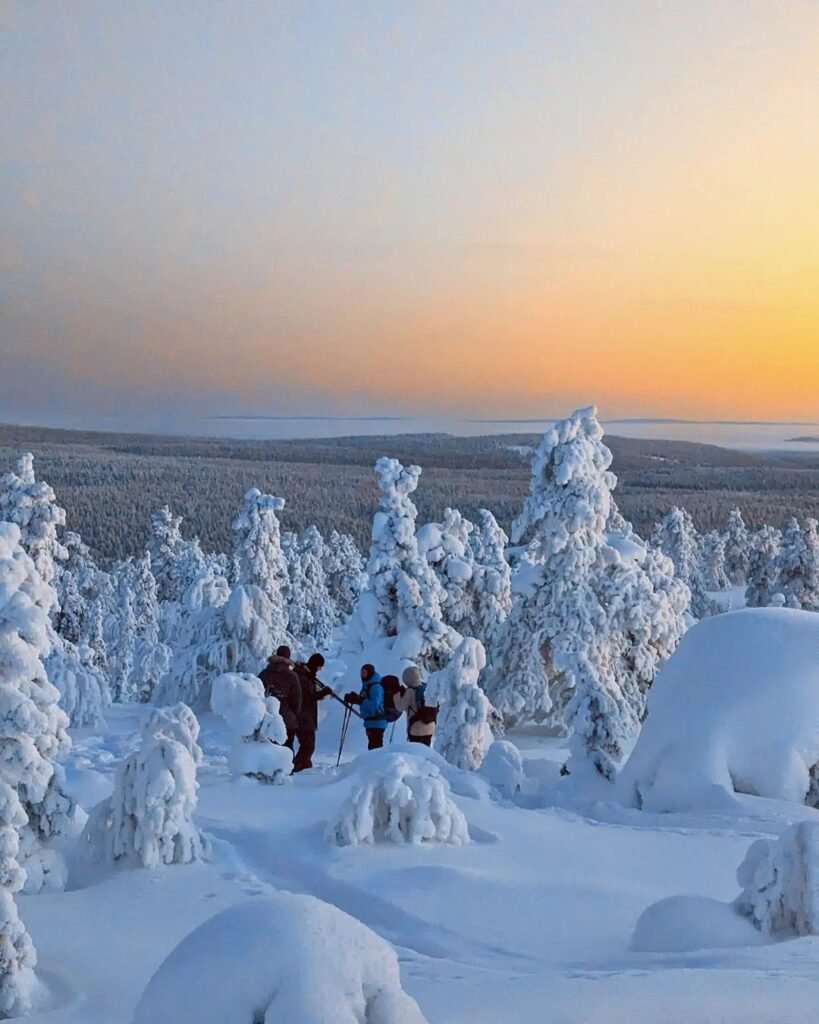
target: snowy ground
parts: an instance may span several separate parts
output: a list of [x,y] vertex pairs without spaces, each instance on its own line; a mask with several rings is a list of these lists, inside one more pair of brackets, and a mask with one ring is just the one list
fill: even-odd
[[[205,752],[197,823],[213,838],[212,864],[119,872],[102,879],[76,876],[73,892],[19,898],[20,909],[40,953],[40,973],[51,989],[51,1006],[31,1019],[52,1024],[128,1024],[143,987],[168,953],[197,925],[224,908],[275,888],[314,895],[347,911],[391,942],[399,953],[404,987],[416,998],[431,1024],[522,1024],[526,1021],[671,1024],[809,1024],[819,1008],[819,938],[672,954],[629,952],[630,937],[641,911],[663,897],[687,893],[727,901],[738,893],[734,872],[753,838],[777,835],[789,821],[814,814],[798,806],[741,797],[741,811],[707,815],[650,815],[626,809],[558,778],[560,743],[533,731],[515,738],[526,757],[528,808],[499,803],[474,776],[455,783],[456,799],[469,821],[473,843],[466,847],[332,847],[323,840],[324,823],[336,813],[352,785],[349,769],[334,770],[339,718],[333,705],[321,729],[317,768],[280,787],[231,778],[226,765],[230,739],[216,716],[204,716],[200,741]],[[103,735],[76,734],[68,778],[87,808],[108,793],[115,765],[133,744],[140,709],[115,709]],[[361,736],[351,730],[347,761],[361,750]]]

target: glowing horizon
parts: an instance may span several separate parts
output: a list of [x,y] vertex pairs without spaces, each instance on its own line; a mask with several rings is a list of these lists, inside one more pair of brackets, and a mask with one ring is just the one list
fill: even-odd
[[2,218],[0,222],[0,420],[28,417],[75,423],[118,417],[147,425],[211,413],[406,414],[527,418],[595,403],[605,417],[819,421],[819,5],[793,0],[786,10],[750,0],[663,6],[652,3],[416,3],[388,9],[378,5],[89,4],[68,9],[36,1],[5,8],[0,23],[9,57],[0,68]]

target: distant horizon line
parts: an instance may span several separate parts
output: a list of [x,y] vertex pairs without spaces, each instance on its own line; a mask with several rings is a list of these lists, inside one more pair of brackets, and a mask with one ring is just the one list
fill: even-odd
[[[470,417],[439,414],[374,415],[364,416],[337,414],[330,415],[326,414],[271,415],[263,414],[220,414],[204,418],[211,421],[319,421],[378,422],[419,421],[439,419],[468,423],[512,423],[527,424],[557,422],[566,418],[565,414],[558,416],[520,417]],[[603,423],[685,425],[762,426],[819,426],[819,420],[774,420],[710,419],[663,417],[599,417]]]

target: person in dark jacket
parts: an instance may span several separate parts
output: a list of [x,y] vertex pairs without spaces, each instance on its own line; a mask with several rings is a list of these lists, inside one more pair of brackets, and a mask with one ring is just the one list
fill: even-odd
[[381,677],[375,670],[374,665],[366,664],[361,667],[360,674],[362,688],[358,694],[352,693],[347,694],[346,699],[347,703],[359,705],[368,741],[368,750],[377,749],[383,747],[384,734],[387,724],[384,702],[384,691],[381,681]]
[[298,727],[302,703],[301,685],[290,656],[290,648],[282,644],[277,650],[275,654],[271,655],[266,666],[258,675],[264,686],[265,696],[274,696],[279,700],[280,710],[287,732],[286,746],[292,750]]
[[299,680],[301,693],[301,708],[296,735],[298,742],[298,749],[294,758],[293,773],[298,772],[312,767],[312,756],[315,750],[316,734],[318,722],[318,702],[331,693],[329,688],[322,684],[317,675],[326,662],[320,653],[313,653],[306,663],[296,663],[295,670]]

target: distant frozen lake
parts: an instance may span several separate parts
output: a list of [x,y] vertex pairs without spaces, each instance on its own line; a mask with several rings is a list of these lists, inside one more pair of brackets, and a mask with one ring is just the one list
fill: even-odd
[[[343,436],[421,433],[448,433],[461,436],[514,433],[538,433],[548,428],[554,420],[475,420],[444,418],[408,418],[284,417],[226,418],[201,421],[191,432],[239,438],[266,439],[289,439]],[[800,452],[819,452],[819,442],[789,442],[789,438],[801,436],[819,436],[819,424],[791,423],[688,422],[653,420],[613,420],[604,421],[607,433],[634,438],[675,440],[714,444],[734,449]]]

